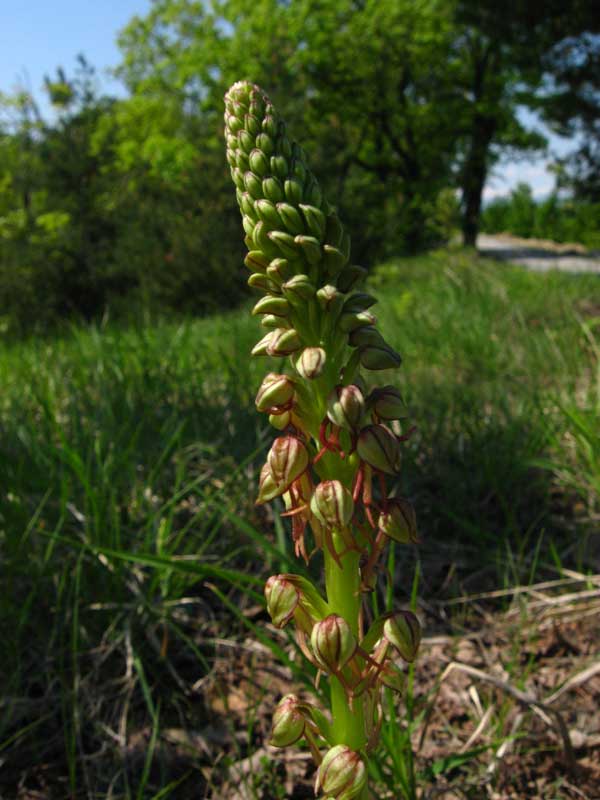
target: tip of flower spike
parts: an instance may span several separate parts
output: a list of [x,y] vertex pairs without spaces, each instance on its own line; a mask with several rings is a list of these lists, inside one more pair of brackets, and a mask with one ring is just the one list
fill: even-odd
[[256,114],[261,118],[267,106],[272,107],[268,97],[261,87],[254,83],[249,81],[242,80],[233,84],[226,93],[224,98],[227,113],[242,119],[248,112]]
[[247,97],[253,92],[257,92],[263,94],[262,89],[256,84],[250,81],[245,80],[241,80],[235,82],[227,91],[225,95],[225,100],[232,99],[237,101]]

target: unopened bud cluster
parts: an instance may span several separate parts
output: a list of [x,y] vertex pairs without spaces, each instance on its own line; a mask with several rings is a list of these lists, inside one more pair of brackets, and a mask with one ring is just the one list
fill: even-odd
[[[287,372],[268,372],[257,393],[256,406],[278,431],[260,475],[258,505],[280,497],[291,520],[295,553],[307,561],[313,553],[323,549],[342,571],[349,552],[357,555],[361,591],[373,590],[386,542],[416,543],[417,535],[414,509],[404,497],[388,497],[385,477],[398,475],[405,435],[398,433],[407,414],[401,394],[391,385],[373,386],[373,372],[399,367],[401,359],[380,334],[371,310],[376,299],[360,288],[367,271],[350,263],[350,239],[333,208],[325,201],[301,147],[288,139],[285,126],[267,96],[255,85],[239,81],[226,93],[225,123],[228,161],[236,190],[248,252],[245,262],[250,271],[249,286],[261,294],[253,309],[265,331],[251,353],[257,356],[290,357]],[[379,695],[384,686],[402,691],[404,673],[395,660],[414,661],[419,644],[421,630],[416,616],[406,609],[375,620],[365,633],[356,621],[343,618],[308,580],[284,573],[270,578],[265,589],[268,610],[276,627],[294,623],[302,650],[314,666],[342,684],[350,706],[361,702],[364,712],[364,745],[358,752],[337,739],[324,713],[288,694],[275,711],[271,743],[279,747],[305,740],[319,765],[315,790],[330,798],[360,797],[366,783],[367,754],[376,744],[380,724]]]

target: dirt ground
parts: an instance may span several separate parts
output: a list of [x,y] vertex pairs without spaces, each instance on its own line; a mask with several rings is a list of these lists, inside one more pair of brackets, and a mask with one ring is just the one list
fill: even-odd
[[[511,590],[513,599],[508,610],[494,611],[493,603],[507,598],[502,591],[463,599],[469,611],[463,629],[451,622],[451,607],[421,609],[427,632],[417,663],[415,683],[416,697],[412,742],[421,776],[420,797],[424,800],[483,800],[600,800],[600,636],[597,623],[600,606],[600,575],[582,581],[579,576]],[[291,673],[274,662],[268,649],[254,641],[224,644],[206,693],[214,720],[196,742],[217,765],[224,751],[235,750],[235,738],[243,738],[249,715],[254,719],[255,748],[227,769],[224,781],[217,777],[218,766],[203,769],[207,782],[206,796],[228,800],[272,799],[280,796],[257,789],[256,776],[267,762],[273,766],[290,800],[312,797],[313,766],[307,755],[294,747],[282,752],[266,745],[273,705],[290,688]],[[378,800],[394,797],[390,793],[377,795]],[[272,630],[275,639],[282,633]]]

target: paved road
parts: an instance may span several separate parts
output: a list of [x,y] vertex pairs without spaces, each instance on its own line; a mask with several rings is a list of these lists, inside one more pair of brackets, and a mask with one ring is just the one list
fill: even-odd
[[584,254],[564,247],[558,248],[534,241],[530,243],[526,240],[505,236],[494,236],[482,234],[478,237],[477,244],[478,250],[482,255],[513,262],[535,271],[544,272],[555,269],[565,272],[576,273],[595,273],[600,274],[600,253]]

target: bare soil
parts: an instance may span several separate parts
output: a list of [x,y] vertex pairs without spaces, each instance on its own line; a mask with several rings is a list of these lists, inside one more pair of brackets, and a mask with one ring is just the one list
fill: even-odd
[[[412,741],[421,778],[419,791],[422,800],[465,798],[469,800],[600,800],[600,638],[596,621],[600,608],[600,575],[582,583],[576,578],[516,589],[509,609],[494,611],[493,603],[505,599],[502,592],[463,599],[468,609],[469,624],[439,623],[452,618],[452,608],[439,606],[422,612],[429,635],[424,639],[417,664],[415,717],[423,716],[412,732]],[[227,800],[273,800],[281,796],[296,800],[311,797],[314,768],[308,755],[295,748],[279,751],[267,745],[272,709],[279,697],[290,690],[301,691],[289,671],[275,663],[269,650],[251,640],[223,643],[204,693],[213,722],[187,744],[202,752],[205,796]],[[236,751],[243,756],[222,770],[224,753],[231,758]],[[248,750],[248,719],[253,721],[252,744]],[[274,780],[286,794],[273,794]],[[377,795],[378,800],[393,799],[389,793]],[[274,638],[281,637],[281,632],[270,630]]]

